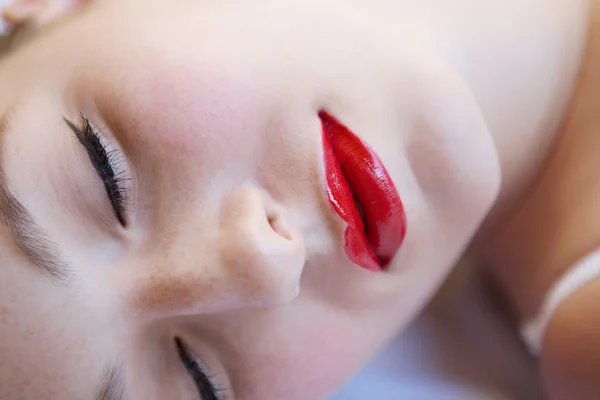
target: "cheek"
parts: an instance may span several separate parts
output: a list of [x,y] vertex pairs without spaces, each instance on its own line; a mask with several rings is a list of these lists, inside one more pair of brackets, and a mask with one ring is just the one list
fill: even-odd
[[[232,375],[238,393],[249,394],[248,399],[267,399],[284,398],[288,400],[298,400],[327,398],[366,363],[390,333],[382,331],[377,324],[371,324],[372,320],[363,318],[359,315],[338,313],[333,311],[315,310],[309,315],[304,308],[302,316],[296,315],[296,319],[291,321],[293,311],[289,310],[284,317],[285,321],[278,318],[270,328],[260,328],[252,334],[253,339],[252,343],[247,343],[236,357],[236,370]],[[372,329],[361,329],[360,326],[378,326]],[[243,340],[234,339],[238,345]],[[248,334],[248,328],[242,330]]]
[[285,349],[280,349],[280,354],[285,354],[288,358],[269,365],[263,364],[257,365],[257,369],[262,370],[264,377],[260,386],[264,388],[269,387],[268,391],[262,394],[256,398],[285,398],[291,400],[298,400],[324,398],[329,395],[339,387],[362,366],[362,359],[357,358],[356,351],[352,346],[345,347],[338,344],[317,345],[313,343],[299,342],[297,343],[289,343],[288,346],[293,346],[293,350]]
[[447,227],[457,234],[457,230],[470,233],[486,214],[494,203],[500,187],[500,168],[496,149],[491,136],[481,115],[466,94],[464,100],[458,94],[449,101],[442,96],[427,107],[423,107],[425,114],[414,122],[416,135],[410,139],[408,147],[408,156],[427,204],[440,224]]
[[285,375],[274,376],[274,380],[279,387],[283,388],[282,391],[289,389],[290,383],[290,377],[297,377],[294,387],[297,399],[315,398],[323,398],[330,394],[338,388],[355,373],[360,363],[358,363],[351,349],[344,351],[323,348],[320,352],[313,348],[311,351],[306,351],[296,355],[296,360],[294,365],[290,365],[288,370]]

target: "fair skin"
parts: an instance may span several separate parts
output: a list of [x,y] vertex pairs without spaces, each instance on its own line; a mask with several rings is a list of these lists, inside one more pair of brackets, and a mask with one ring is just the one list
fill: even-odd
[[[46,2],[41,0],[8,10],[4,16],[14,23],[34,17],[45,32],[0,61],[1,161],[5,188],[53,243],[52,251],[64,271],[52,274],[32,256],[6,215],[9,195],[3,194],[4,222],[0,229],[0,399],[199,399],[199,391],[178,355],[177,338],[203,363],[223,399],[320,399],[330,394],[419,312],[469,243],[486,216],[493,227],[531,183],[547,155],[573,89],[587,36],[585,2],[521,0],[491,2],[484,8],[478,0],[456,2],[367,0],[177,2],[162,0],[109,0],[85,5],[77,1]],[[406,240],[385,271],[375,273],[355,266],[343,252],[344,221],[333,211],[324,191],[323,150],[317,114],[322,108],[333,113],[379,153],[402,197],[408,219]],[[124,187],[126,208],[119,219],[83,147],[63,118],[78,125],[80,112],[93,123],[116,158]],[[122,384],[109,398],[100,387],[116,375]]]
[[[477,251],[504,291],[516,315],[523,321],[532,318],[538,311],[545,295],[556,281],[586,255],[600,247],[600,215],[597,210],[600,199],[600,185],[598,181],[600,138],[598,131],[600,120],[598,112],[600,85],[600,1],[592,1],[588,44],[580,79],[559,137],[535,183],[509,215],[492,230],[479,236]],[[552,316],[544,340],[540,362],[541,376],[550,400],[594,400],[600,397],[600,386],[597,379],[600,368],[600,326],[596,323],[600,310],[598,298],[600,278],[596,277],[565,301]]]

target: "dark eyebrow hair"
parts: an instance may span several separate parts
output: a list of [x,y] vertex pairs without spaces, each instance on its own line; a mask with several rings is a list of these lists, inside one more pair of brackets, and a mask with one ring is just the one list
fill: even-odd
[[[9,229],[18,247],[32,264],[50,275],[55,280],[67,284],[73,280],[74,276],[68,263],[63,260],[58,249],[58,245],[52,240],[45,230],[40,227],[30,213],[10,191],[3,166],[0,159],[0,218]],[[9,127],[9,119],[15,110],[11,108],[0,119],[0,156],[4,148],[2,145],[5,134]]]
[[123,377],[122,367],[113,365],[105,371],[103,379],[100,386],[95,395],[95,400],[126,400],[125,387]]

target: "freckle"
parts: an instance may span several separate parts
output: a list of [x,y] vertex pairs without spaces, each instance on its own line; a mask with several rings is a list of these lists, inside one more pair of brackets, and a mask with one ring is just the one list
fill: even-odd
[[21,334],[22,341],[30,341],[33,337],[34,339],[35,335],[34,333],[30,331],[27,331]]
[[6,322],[7,319],[9,314],[8,308],[4,306],[3,306],[1,307],[0,308],[0,321],[5,322]]
[[178,275],[165,273],[164,275],[158,274],[152,275],[145,279],[138,287],[134,288],[132,302],[134,309],[141,311],[156,312],[175,312],[182,309],[191,308],[200,304],[207,299],[214,298],[216,292],[214,282],[214,278],[202,275],[203,271],[190,271],[190,272],[178,274]]
[[166,233],[163,235],[164,239],[161,246],[162,253],[162,257],[169,258],[172,252],[175,243],[175,239],[178,237],[179,233],[177,229],[173,229],[173,231]]

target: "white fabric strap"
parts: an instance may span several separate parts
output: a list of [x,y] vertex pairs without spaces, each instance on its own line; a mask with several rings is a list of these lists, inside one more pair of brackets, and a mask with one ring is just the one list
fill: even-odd
[[521,333],[522,338],[532,354],[538,355],[542,352],[542,347],[548,324],[553,314],[562,303],[588,283],[594,279],[600,276],[600,248],[586,256],[567,271],[552,287],[546,295],[540,311],[537,316],[526,323],[522,326]]

